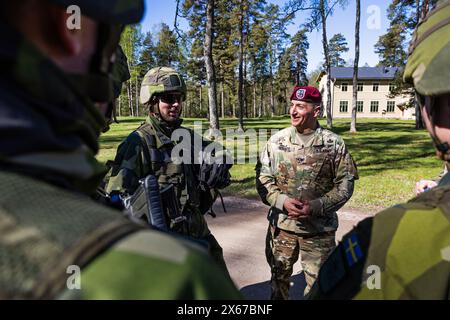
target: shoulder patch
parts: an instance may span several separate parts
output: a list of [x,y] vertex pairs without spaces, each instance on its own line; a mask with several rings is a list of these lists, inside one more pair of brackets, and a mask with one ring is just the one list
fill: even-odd
[[336,285],[346,276],[346,271],[340,247],[337,247],[331,254],[328,258],[326,262],[323,266],[320,272],[319,279],[319,285],[322,291],[326,294],[336,287]]
[[346,238],[343,244],[344,245],[345,255],[347,259],[348,266],[351,267],[360,261],[364,256],[360,246],[358,237],[356,233],[352,233],[347,239]]

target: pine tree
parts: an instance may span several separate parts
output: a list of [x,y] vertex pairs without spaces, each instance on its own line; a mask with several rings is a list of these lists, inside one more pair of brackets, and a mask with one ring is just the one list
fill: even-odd
[[171,30],[167,24],[162,23],[159,31],[157,35],[157,42],[154,49],[155,57],[156,62],[157,66],[165,66],[172,67],[177,69],[182,55],[181,50],[179,46],[176,34]]
[[339,34],[335,34],[330,40],[329,43],[329,47],[330,63],[331,67],[344,67],[346,63],[346,61],[342,58],[342,54],[347,52],[349,51],[348,44],[345,38],[342,34],[338,33]]

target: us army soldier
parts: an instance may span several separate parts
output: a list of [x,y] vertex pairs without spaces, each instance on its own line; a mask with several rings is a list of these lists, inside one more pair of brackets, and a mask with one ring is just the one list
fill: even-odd
[[356,166],[341,137],[321,127],[317,121],[322,101],[320,92],[315,87],[295,87],[292,93],[290,112],[292,126],[281,131],[270,138],[260,158],[257,168],[257,190],[263,202],[270,206],[268,218],[269,224],[266,241],[266,257],[271,269],[271,299],[288,299],[290,278],[293,270],[293,266],[301,255],[302,266],[306,280],[305,295],[309,290],[316,278],[321,265],[335,246],[335,235],[338,225],[337,212],[352,196],[355,181],[358,177]]

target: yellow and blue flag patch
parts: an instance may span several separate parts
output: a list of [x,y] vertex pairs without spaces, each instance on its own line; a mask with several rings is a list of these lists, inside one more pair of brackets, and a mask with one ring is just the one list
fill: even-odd
[[360,246],[359,241],[357,234],[354,233],[348,238],[344,241],[344,245],[345,253],[347,260],[348,266],[351,267],[354,265],[364,257],[363,253]]

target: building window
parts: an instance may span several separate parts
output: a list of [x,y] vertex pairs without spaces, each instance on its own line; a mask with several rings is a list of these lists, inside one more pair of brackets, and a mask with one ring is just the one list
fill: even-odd
[[378,92],[379,90],[379,83],[373,83],[373,92]]
[[375,113],[377,113],[379,108],[379,101],[371,101],[370,112]]
[[342,88],[342,92],[347,92],[348,90],[348,83],[342,83],[341,90]]
[[388,101],[387,104],[387,111],[388,113],[392,113],[395,112],[395,101]]
[[363,113],[364,111],[364,102],[362,101],[357,101],[357,112],[359,113]]
[[340,101],[340,113],[347,113],[348,111],[348,101]]
[[392,93],[395,89],[395,84],[394,83],[390,83],[389,86],[389,91]]
[[363,83],[358,83],[357,86],[357,91],[362,92],[363,90]]

